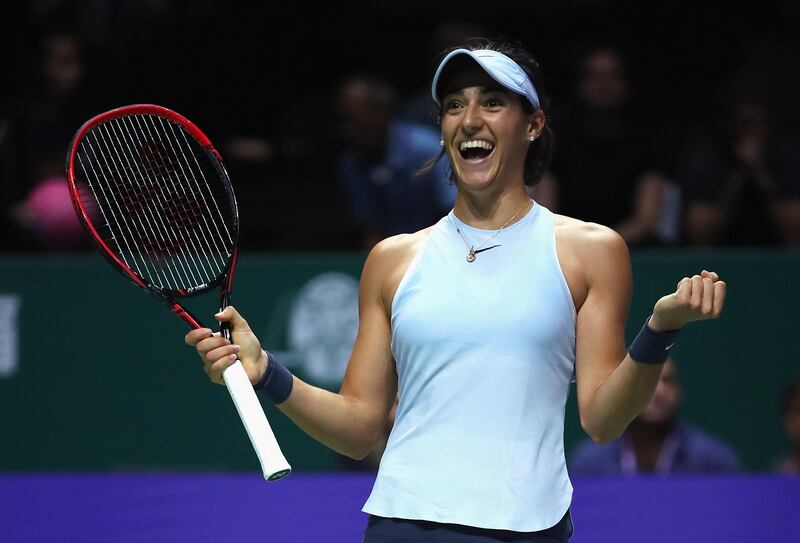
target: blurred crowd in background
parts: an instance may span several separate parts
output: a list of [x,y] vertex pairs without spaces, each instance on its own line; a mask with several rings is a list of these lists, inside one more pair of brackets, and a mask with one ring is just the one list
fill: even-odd
[[17,45],[1,95],[0,142],[2,213],[0,247],[4,252],[81,251],[88,249],[67,198],[63,165],[71,137],[87,119],[108,109],[133,103],[155,103],[181,112],[207,133],[226,160],[240,203],[243,247],[254,251],[361,251],[385,236],[429,226],[449,210],[455,193],[444,166],[424,177],[416,174],[421,164],[439,153],[437,117],[429,91],[433,68],[442,51],[475,36],[505,36],[519,41],[537,56],[546,75],[551,103],[545,108],[558,139],[553,166],[532,195],[550,210],[615,228],[634,247],[707,246],[797,247],[800,239],[800,51],[793,28],[800,12],[791,2],[763,3],[756,12],[736,13],[680,4],[646,12],[629,2],[568,2],[563,6],[495,6],[488,15],[478,2],[459,3],[459,14],[412,2],[396,7],[352,4],[338,19],[302,8],[237,6],[222,2],[163,0],[79,1],[28,1],[12,33]]

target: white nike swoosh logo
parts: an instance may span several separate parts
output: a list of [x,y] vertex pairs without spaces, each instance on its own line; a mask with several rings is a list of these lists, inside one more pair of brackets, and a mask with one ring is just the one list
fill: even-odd
[[671,349],[674,345],[675,343],[673,342],[672,344],[668,345],[665,349],[665,351],[667,351]]

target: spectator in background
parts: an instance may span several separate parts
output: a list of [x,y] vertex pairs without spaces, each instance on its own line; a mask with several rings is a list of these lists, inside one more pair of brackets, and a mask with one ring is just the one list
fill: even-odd
[[800,141],[775,127],[775,116],[778,112],[773,108],[769,90],[760,78],[741,73],[734,82],[726,86],[720,113],[715,126],[697,131],[692,137],[680,161],[680,176],[686,197],[685,227],[688,243],[695,245],[793,245],[800,246]]
[[621,437],[607,444],[598,445],[588,440],[578,445],[571,455],[568,465],[570,473],[584,475],[619,474],[632,475],[644,473],[671,474],[733,472],[739,470],[739,460],[734,450],[720,440],[681,420],[678,414],[682,394],[674,362],[671,358],[663,367],[657,387],[647,407],[630,425]]
[[15,149],[13,173],[3,193],[11,200],[3,206],[6,220],[13,224],[14,232],[5,246],[15,250],[60,250],[82,248],[88,244],[72,208],[64,176],[64,160],[72,137],[90,115],[99,112],[90,110],[91,97],[87,96],[86,79],[86,55],[81,42],[74,34],[62,31],[51,31],[42,36],[32,79],[12,104],[10,126]]
[[786,386],[783,393],[780,406],[782,423],[786,434],[790,442],[790,451],[776,462],[776,470],[782,473],[796,475],[800,475],[800,377],[797,377]]
[[364,250],[369,250],[380,240],[391,235],[414,232],[435,223],[451,209],[455,198],[455,186],[448,182],[443,162],[425,175],[418,174],[421,167],[440,153],[440,136],[437,131],[423,125],[401,122],[394,119],[396,100],[395,91],[382,79],[368,74],[348,78],[338,89],[338,109],[340,116],[340,133],[344,146],[339,163],[340,180],[347,194],[351,219],[360,230]]
[[550,174],[543,180],[537,200],[559,213],[608,226],[616,230],[629,245],[661,245],[678,241],[679,215],[677,186],[669,180],[654,154],[659,148],[648,140],[655,130],[641,126],[641,119],[632,106],[632,89],[628,79],[626,64],[619,52],[611,46],[593,45],[579,56],[572,99],[556,121],[556,150]]
[[40,180],[52,175],[63,174],[66,151],[73,136],[89,115],[89,100],[85,87],[87,71],[85,49],[77,36],[66,31],[54,31],[43,36],[39,45],[39,54],[31,87],[24,90],[16,105],[19,109],[15,124],[17,139],[23,147],[20,151],[22,175],[33,180]]

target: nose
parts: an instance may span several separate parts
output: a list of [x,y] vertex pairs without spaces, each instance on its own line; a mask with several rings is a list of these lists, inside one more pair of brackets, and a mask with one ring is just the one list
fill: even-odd
[[477,132],[481,127],[483,122],[482,117],[482,113],[479,104],[472,103],[466,106],[464,115],[462,119],[462,126],[465,133],[470,134]]

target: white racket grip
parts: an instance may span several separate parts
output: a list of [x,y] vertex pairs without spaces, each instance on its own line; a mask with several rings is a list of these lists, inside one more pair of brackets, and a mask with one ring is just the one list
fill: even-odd
[[264,477],[268,481],[278,480],[286,476],[291,472],[291,468],[284,456],[279,446],[251,383],[240,361],[234,363],[223,371],[223,378],[253,446],[261,465]]

